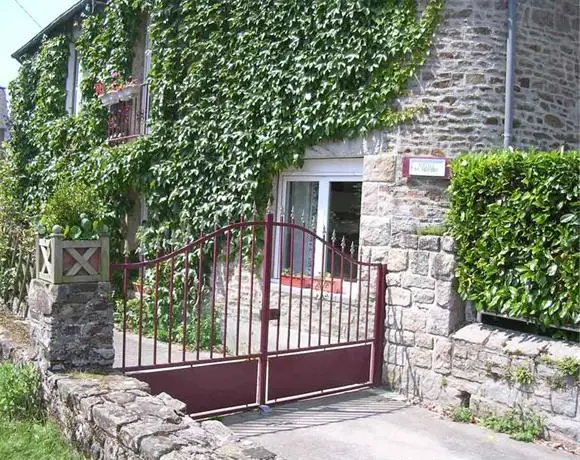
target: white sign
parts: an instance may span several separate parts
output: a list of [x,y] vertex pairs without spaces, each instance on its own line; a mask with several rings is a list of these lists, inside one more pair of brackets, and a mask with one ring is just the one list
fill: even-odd
[[446,177],[446,159],[428,158],[409,158],[409,175],[412,176]]

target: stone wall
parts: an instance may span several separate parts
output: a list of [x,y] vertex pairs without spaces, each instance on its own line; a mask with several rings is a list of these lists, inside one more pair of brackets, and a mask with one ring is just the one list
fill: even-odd
[[96,459],[151,459],[174,460],[199,459],[277,459],[274,454],[248,441],[241,441],[219,421],[207,421],[200,423],[185,415],[185,404],[164,393],[154,396],[150,396],[148,385],[136,379],[123,376],[59,375],[50,373],[45,381],[45,394],[51,415],[60,425],[66,438],[81,450]]
[[564,366],[566,360],[580,362],[580,345],[540,337],[533,335],[499,329],[479,324],[471,324],[451,335],[443,353],[438,352],[436,346],[433,355],[433,374],[420,383],[422,398],[437,401],[444,404],[457,405],[461,402],[471,408],[474,414],[504,413],[510,408],[530,410],[544,416],[548,428],[552,434],[561,434],[580,443],[579,373],[574,374],[574,366]]
[[[456,156],[459,152],[501,147],[503,143],[503,122],[505,98],[505,70],[507,27],[507,9],[504,0],[447,0],[430,57],[411,83],[412,95],[400,101],[402,105],[423,105],[424,111],[415,121],[400,127],[393,133],[385,133],[384,147],[386,151],[426,153],[441,149],[448,156]],[[565,145],[569,148],[578,148],[580,127],[580,68],[579,4],[573,0],[518,0],[517,12],[515,112],[514,117],[513,145],[549,149]]]
[[[152,397],[148,384],[133,378],[115,374],[63,373],[53,373],[40,364],[43,397],[50,418],[59,425],[65,438],[78,449],[90,458],[101,460],[146,459],[177,460],[206,459],[275,460],[278,456],[247,440],[242,441],[219,421],[198,422],[185,415],[186,405],[164,393]],[[19,363],[31,362],[35,352],[27,341],[27,328],[23,322],[3,316],[0,328],[0,361],[11,361]]]

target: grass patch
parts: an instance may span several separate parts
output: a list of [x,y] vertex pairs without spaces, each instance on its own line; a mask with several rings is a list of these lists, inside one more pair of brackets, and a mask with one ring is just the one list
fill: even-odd
[[471,423],[473,419],[473,416],[471,410],[467,407],[459,406],[454,408],[452,413],[452,417],[455,422],[466,423]]
[[0,421],[0,458],[14,460],[80,460],[85,458],[64,442],[58,428],[51,423],[44,421],[35,422],[27,421]]
[[416,233],[421,236],[442,236],[445,234],[446,228],[444,225],[428,225],[430,226],[425,226],[417,228]]
[[7,362],[0,364],[0,459],[13,460],[69,460],[84,459],[82,455],[78,453],[62,439],[59,429],[53,424],[46,420],[46,415],[43,409],[39,391],[40,377],[33,365],[17,365]]
[[540,438],[544,428],[544,420],[540,417],[532,413],[526,413],[513,410],[501,416],[493,415],[483,418],[481,422],[483,426],[497,432],[508,434],[513,439],[526,442],[530,442]]
[[10,363],[2,363],[0,366],[0,421],[21,420],[40,420],[43,415],[39,391],[39,376],[33,365],[17,365]]

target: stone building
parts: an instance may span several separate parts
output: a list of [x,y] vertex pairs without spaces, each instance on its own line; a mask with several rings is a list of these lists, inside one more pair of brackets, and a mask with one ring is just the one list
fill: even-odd
[[9,121],[7,101],[7,95],[6,88],[0,86],[0,144],[4,141],[9,140]]
[[[416,229],[444,221],[448,180],[443,177],[404,177],[405,156],[453,158],[462,152],[501,148],[505,143],[515,147],[546,149],[578,149],[580,143],[580,4],[573,0],[447,0],[429,58],[418,74],[411,79],[409,95],[396,102],[403,106],[420,106],[423,110],[414,120],[391,130],[373,132],[368,137],[318,145],[307,150],[303,168],[283,171],[272,186],[278,217],[289,218],[289,210],[313,223],[318,234],[326,228],[345,238],[388,268],[387,311],[383,378],[391,387],[413,396],[439,400],[474,394],[473,403],[482,409],[513,405],[520,393],[503,398],[502,389],[485,380],[486,369],[477,369],[474,363],[488,355],[491,376],[514,359],[502,351],[513,337],[468,326],[456,337],[451,335],[471,319],[453,290],[453,242],[446,238],[419,236]],[[534,395],[561,431],[580,434],[577,386],[564,395],[542,386]],[[141,34],[135,46],[135,75],[147,75],[150,56],[146,32]],[[68,84],[70,112],[74,113],[78,66],[72,45]],[[82,1],[49,26],[56,30],[72,23],[82,10]],[[14,54],[17,59],[39,43],[36,37]],[[274,273],[289,267],[287,259],[277,258]],[[564,356],[558,347],[546,343],[541,350],[554,350],[554,357]],[[316,261],[310,269],[322,274],[328,269]],[[506,101],[513,100],[513,110],[506,119]],[[133,212],[133,221],[144,218],[144,210]],[[534,360],[541,351],[522,349]],[[515,16],[510,19],[508,4],[515,5]],[[287,253],[289,248],[276,248],[275,253]],[[146,122],[137,134],[146,135]],[[508,33],[514,50],[509,53]],[[515,63],[512,76],[508,61]],[[513,80],[513,88],[506,85],[506,80]],[[538,372],[549,373],[540,366]]]

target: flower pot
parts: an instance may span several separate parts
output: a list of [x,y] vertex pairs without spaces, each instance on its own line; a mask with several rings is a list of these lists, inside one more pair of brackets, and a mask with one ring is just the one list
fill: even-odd
[[136,97],[139,93],[139,88],[140,87],[131,85],[132,86],[127,86],[122,89],[118,92],[120,102],[121,101],[127,101]]
[[109,106],[115,104],[119,102],[119,93],[116,91],[111,91],[99,96],[99,98],[104,106]]
[[321,290],[325,292],[338,293],[342,292],[342,287],[343,279],[335,279],[327,278],[321,279],[319,278],[314,280],[313,290]]
[[308,289],[312,287],[311,280],[311,276],[304,275],[304,277],[300,274],[295,274],[291,276],[289,275],[281,275],[281,285],[299,288],[306,288]]

